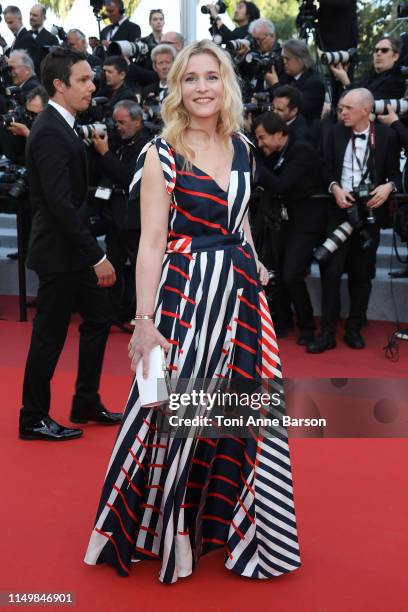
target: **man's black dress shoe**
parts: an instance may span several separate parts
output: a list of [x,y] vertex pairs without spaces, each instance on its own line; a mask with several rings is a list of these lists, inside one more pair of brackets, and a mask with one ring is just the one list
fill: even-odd
[[44,417],[41,421],[33,425],[25,426],[20,424],[19,433],[20,439],[29,440],[63,441],[77,438],[83,435],[83,431],[79,429],[68,428],[60,425],[50,417]]
[[315,341],[308,344],[306,349],[308,353],[317,354],[321,353],[327,350],[336,348],[337,344],[334,336],[330,333],[324,332],[315,339]]
[[314,330],[310,329],[305,329],[300,331],[297,341],[297,344],[302,346],[306,346],[315,342],[315,337]]
[[101,405],[94,408],[86,410],[82,409],[81,410],[73,408],[71,412],[70,419],[71,422],[81,424],[85,424],[90,421],[106,425],[114,425],[120,423],[123,415],[120,413],[114,413],[107,410],[104,406]]
[[345,334],[344,339],[346,343],[350,348],[357,349],[361,349],[365,348],[365,342],[362,336],[358,330],[346,330]]
[[18,252],[11,252],[13,253],[9,253],[5,256],[9,259],[13,260],[17,260],[18,258]]

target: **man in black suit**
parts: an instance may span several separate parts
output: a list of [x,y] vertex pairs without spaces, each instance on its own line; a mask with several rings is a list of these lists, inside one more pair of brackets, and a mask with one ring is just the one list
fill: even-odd
[[[140,203],[128,200],[129,187],[133,178],[137,159],[141,150],[149,140],[149,134],[143,125],[141,107],[133,100],[123,100],[115,105],[113,116],[120,143],[116,145],[107,141],[106,137],[101,137],[95,133],[92,141],[98,156],[98,167],[100,174],[98,185],[108,187],[110,193],[109,199],[105,199],[106,189],[101,191],[101,197],[98,199],[98,189],[95,195],[96,201],[100,204],[101,216],[106,225],[106,242],[107,256],[114,266],[117,274],[117,282],[109,291],[116,323],[123,329],[123,324],[133,319],[135,290],[134,283],[134,276],[136,259],[140,237]],[[130,260],[131,266],[126,264]]]
[[106,49],[111,41],[126,41],[133,42],[141,37],[141,30],[138,24],[131,22],[125,15],[125,8],[122,0],[107,0],[104,4],[106,15],[110,18],[111,24],[103,29],[100,37],[102,43]]
[[15,50],[26,50],[34,62],[37,70],[41,59],[40,49],[37,43],[32,36],[22,24],[22,15],[20,9],[15,6],[9,6],[5,8],[3,13],[5,22],[10,30],[14,35],[15,39],[10,47],[6,48],[2,44],[5,55],[10,56],[10,53]]
[[344,66],[340,64],[330,67],[332,72],[336,79],[340,82],[344,89],[359,88],[367,88],[373,95],[375,100],[386,99],[398,99],[403,97],[405,92],[405,79],[401,73],[398,64],[402,47],[401,40],[387,36],[380,39],[375,45],[373,53],[373,65],[368,74],[357,83],[352,84]]
[[324,227],[324,208],[321,202],[312,200],[310,196],[321,193],[322,185],[318,153],[311,145],[304,141],[298,141],[286,124],[276,113],[268,112],[255,120],[255,134],[258,146],[264,156],[264,164],[260,169],[257,181],[269,194],[271,209],[276,196],[283,196],[287,219],[282,221],[281,228],[283,246],[281,256],[280,270],[284,286],[288,291],[294,306],[299,330],[298,344],[305,345],[314,339],[315,324],[311,302],[304,278],[306,269],[312,258],[313,251],[322,239]]
[[49,417],[50,399],[50,383],[65,341],[72,312],[77,309],[84,318],[80,328],[78,373],[70,420],[76,423],[85,423],[90,420],[107,424],[118,423],[121,415],[108,412],[101,403],[98,390],[104,352],[110,326],[111,314],[108,296],[104,288],[115,283],[115,271],[89,230],[87,219],[87,172],[85,147],[75,131],[75,114],[88,108],[94,88],[92,70],[82,55],[58,47],[44,58],[42,76],[44,86],[50,97],[50,103],[33,125],[28,140],[26,161],[33,217],[27,264],[39,277],[38,304],[26,366],[23,387],[23,405],[20,415],[20,438],[25,439],[62,440],[72,439],[82,435],[82,430],[63,427]]
[[275,95],[275,91],[279,85],[288,84],[298,89],[302,95],[302,99],[300,111],[310,126],[313,120],[320,119],[325,97],[325,88],[323,79],[315,69],[314,64],[307,46],[303,41],[295,39],[290,39],[282,45],[282,57],[284,72],[280,77],[273,67],[269,81],[269,90],[271,95]]
[[88,53],[87,48],[87,39],[84,33],[78,29],[70,29],[67,33],[66,44],[71,50],[75,51],[84,55],[87,61],[93,70],[97,66],[102,66],[103,62],[98,56],[94,55]]
[[34,71],[34,63],[30,56],[27,52],[21,50],[11,51],[8,63],[13,84],[20,87],[21,96],[24,100],[29,92],[40,84],[40,83]]
[[375,275],[376,253],[380,237],[380,227],[386,225],[388,214],[386,203],[391,194],[400,188],[399,151],[397,136],[389,127],[370,122],[369,118],[373,103],[373,95],[366,89],[353,89],[341,99],[341,121],[334,126],[325,138],[323,154],[326,163],[324,172],[326,186],[335,199],[327,207],[328,221],[327,234],[349,219],[357,197],[357,188],[369,185],[370,197],[365,200],[360,199],[359,215],[363,220],[363,227],[354,229],[349,237],[329,258],[327,262],[321,264],[322,300],[321,335],[307,347],[309,353],[319,353],[336,347],[335,333],[340,309],[340,282],[343,271],[347,271],[350,300],[350,310],[346,323],[344,340],[351,349],[362,349],[366,345],[360,331],[365,322],[371,289],[371,282]]
[[290,85],[284,85],[277,88],[274,92],[273,105],[273,109],[276,114],[280,116],[289,128],[291,133],[295,135],[297,140],[309,140],[309,129],[306,121],[299,111],[302,100],[302,94],[298,89]]
[[148,104],[150,99],[157,100],[157,102],[161,102],[167,94],[167,77],[176,56],[176,52],[172,46],[165,44],[160,44],[155,46],[151,53],[152,64],[158,80],[154,83],[144,88],[142,99],[144,104]]
[[104,62],[103,66],[104,78],[106,87],[101,89],[100,95],[107,96],[109,100],[108,106],[111,114],[117,102],[127,99],[136,100],[134,92],[125,84],[128,71],[128,65],[125,59],[121,56],[109,56]]
[[[44,22],[46,18],[46,8],[41,4],[35,4],[30,10],[30,18],[31,34],[38,46],[42,49],[45,47],[58,46],[59,44],[58,38],[50,32],[44,27]],[[44,56],[47,53],[43,53]]]

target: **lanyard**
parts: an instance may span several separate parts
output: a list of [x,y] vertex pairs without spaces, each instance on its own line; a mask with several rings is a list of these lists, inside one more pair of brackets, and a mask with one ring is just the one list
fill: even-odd
[[358,168],[361,174],[361,176],[359,184],[362,184],[366,179],[369,173],[368,162],[371,150],[374,151],[375,145],[374,127],[372,123],[370,123],[369,132],[368,136],[365,150],[363,159],[362,163],[357,154],[355,143],[355,137],[353,133],[352,135],[352,186],[354,189],[354,159],[356,160]]

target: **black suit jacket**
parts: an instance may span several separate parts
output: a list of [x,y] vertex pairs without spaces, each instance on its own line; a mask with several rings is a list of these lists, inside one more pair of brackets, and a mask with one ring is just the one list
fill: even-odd
[[278,84],[270,89],[272,94],[282,84],[289,84],[299,90],[302,95],[302,101],[299,110],[309,124],[315,119],[320,119],[321,113],[325,98],[325,88],[323,79],[318,72],[312,69],[308,69],[297,79],[291,78],[286,75],[282,75]]
[[95,265],[103,256],[103,252],[88,228],[87,193],[88,188],[85,146],[61,115],[52,106],[48,106],[35,122],[28,138],[26,154],[26,161],[33,218],[27,262],[27,266],[40,274],[74,272]]
[[[110,41],[121,41],[126,40],[130,42],[135,42],[135,40],[141,37],[141,30],[138,24],[132,22],[127,19],[118,27],[116,32]],[[113,30],[115,26],[111,24],[102,29],[100,40],[107,40],[108,34]]]
[[305,119],[301,113],[298,113],[294,121],[288,125],[290,132],[295,135],[296,140],[301,141],[299,140],[304,140],[308,141],[310,138],[309,127]]
[[122,189],[123,193],[113,193],[110,201],[112,218],[117,227],[121,229],[125,229],[140,230],[140,201],[136,200],[128,201],[128,195],[129,187],[133,179],[137,160],[141,150],[150,139],[148,131],[144,128],[135,136],[135,138],[127,142],[123,142],[117,147],[115,152],[109,151],[104,155],[100,157],[99,164],[103,176],[109,178],[114,187]]
[[39,46],[32,36],[30,32],[26,28],[22,28],[18,35],[15,39],[11,47],[7,52],[9,56],[11,52],[15,50],[24,50],[28,52],[33,61],[35,66],[36,72],[38,72],[39,66],[42,58],[41,55],[41,50]]
[[26,99],[27,95],[31,90],[40,85],[40,82],[36,75],[34,75],[28,79],[22,86],[21,88],[21,92]]
[[[289,135],[286,149],[279,154],[263,158],[264,165],[259,170],[258,183],[272,194],[284,196],[287,205],[289,221],[295,225],[296,229],[307,232],[313,231],[320,232],[324,227],[324,207],[321,202],[312,200],[311,196],[322,192],[322,181],[318,153],[310,144],[304,141],[298,141],[293,135]],[[279,166],[274,168],[279,159]]]
[[[369,176],[371,183],[377,186],[393,180],[397,190],[401,190],[401,176],[399,167],[400,151],[397,135],[390,127],[374,123],[375,149],[371,153],[368,161],[369,169]],[[351,137],[351,130],[338,122],[327,134],[323,146],[324,167],[323,174],[326,190],[333,181],[341,184],[341,180],[345,153]],[[379,224],[385,224],[388,216],[388,210],[385,203],[374,212]],[[346,216],[345,210],[339,209],[334,200],[330,202],[331,214],[335,214],[340,220],[344,220]]]
[[396,67],[392,69],[378,74],[373,71],[357,84],[353,84],[353,87],[361,87],[369,89],[376,100],[385,99],[398,99],[403,97],[405,92],[405,80]]
[[42,29],[37,35],[35,38],[35,41],[39,47],[44,47],[57,46],[60,44],[58,38],[50,32],[44,28],[42,28]]

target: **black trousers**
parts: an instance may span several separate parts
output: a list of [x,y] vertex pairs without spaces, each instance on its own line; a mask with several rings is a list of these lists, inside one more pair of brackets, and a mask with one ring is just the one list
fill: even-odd
[[83,320],[79,328],[80,335],[78,369],[75,394],[73,400],[73,408],[85,409],[97,406],[101,402],[98,392],[105,348],[111,323],[111,307],[106,289],[98,287],[96,275],[93,270],[88,268],[77,272],[54,274],[40,274],[36,316],[33,322],[32,337],[26,364],[23,387],[23,405],[20,415],[21,424],[29,426],[34,424],[49,414],[50,405],[50,383],[65,342],[72,313],[76,309],[81,315]]
[[327,263],[321,265],[322,299],[322,311],[321,326],[323,332],[335,333],[340,311],[340,285],[343,272],[348,272],[348,287],[350,298],[350,308],[348,317],[346,321],[346,329],[360,330],[365,321],[372,285],[372,280],[375,276],[376,254],[380,239],[380,228],[377,224],[365,227],[371,236],[371,245],[367,248],[363,248],[363,240],[358,230],[354,230],[350,237],[330,258]]
[[107,231],[105,240],[107,257],[114,267],[116,272],[117,281],[108,291],[114,319],[121,321],[129,321],[133,316],[135,312],[135,266],[140,238],[140,231],[120,229],[111,223]]
[[285,248],[283,264],[283,282],[287,289],[295,310],[297,323],[300,330],[314,330],[315,326],[313,310],[309,294],[305,280],[305,275],[307,268],[311,262],[314,248],[320,244],[322,240],[322,235],[320,231],[312,232],[302,232],[293,225],[289,223],[287,228],[285,240]]

